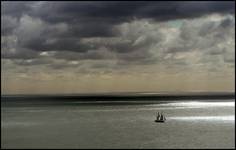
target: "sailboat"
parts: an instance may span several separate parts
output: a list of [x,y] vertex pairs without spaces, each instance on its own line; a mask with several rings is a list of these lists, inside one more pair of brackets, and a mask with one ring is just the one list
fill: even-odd
[[158,111],[158,114],[157,114],[155,122],[157,122],[164,123],[166,119],[164,115],[161,113],[161,115]]

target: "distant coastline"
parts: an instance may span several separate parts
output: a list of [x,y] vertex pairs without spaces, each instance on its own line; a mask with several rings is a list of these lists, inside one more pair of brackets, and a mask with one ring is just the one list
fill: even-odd
[[130,101],[135,100],[133,101],[144,100],[181,100],[192,99],[190,100],[197,99],[235,99],[235,93],[233,92],[191,92],[171,93],[150,93],[132,92],[128,92],[126,93],[105,93],[93,94],[95,93],[89,94],[66,94],[48,95],[38,95],[40,94],[30,95],[1,95],[1,100],[28,100],[26,99],[35,100],[44,100],[42,99],[49,100],[58,101],[62,100],[85,101],[111,101],[109,100],[116,101],[126,101],[124,100]]

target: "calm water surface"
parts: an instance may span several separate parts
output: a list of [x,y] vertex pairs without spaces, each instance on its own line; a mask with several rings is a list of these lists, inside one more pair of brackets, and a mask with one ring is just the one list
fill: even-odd
[[[2,106],[1,111],[1,147],[4,148],[235,148],[235,105],[234,100],[230,101],[222,101],[213,102],[205,101],[187,101],[153,104],[139,104],[125,105],[113,104],[105,105],[101,104],[91,105],[86,105],[76,102],[69,105],[35,105],[25,106]],[[154,123],[156,111],[164,112],[167,119],[166,123]]]

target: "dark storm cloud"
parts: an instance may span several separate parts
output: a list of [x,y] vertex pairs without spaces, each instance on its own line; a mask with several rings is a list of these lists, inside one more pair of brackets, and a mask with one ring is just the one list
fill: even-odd
[[37,17],[44,19],[50,22],[61,22],[63,21],[70,22],[82,20],[84,21],[94,19],[95,17],[95,21],[102,20],[102,21],[109,20],[106,22],[114,23],[126,21],[134,17],[147,18],[153,18],[157,20],[166,20],[180,18],[187,18],[198,17],[202,15],[213,13],[235,13],[235,2],[231,1],[226,2],[222,1],[221,2],[215,1],[197,2],[191,1],[193,2],[175,2],[171,1],[145,2],[143,1],[131,2],[75,2],[70,2],[2,2],[3,8],[2,13],[17,16],[21,15],[24,13]]
[[81,44],[79,40],[80,39],[66,38],[59,38],[61,39],[57,39],[51,43],[46,43],[48,42],[43,39],[41,41],[40,39],[36,41],[37,40],[35,40],[25,43],[26,44],[22,46],[24,46],[37,51],[68,51],[81,52],[85,52],[93,48],[92,46],[85,44]]
[[2,50],[1,53],[2,58],[9,59],[29,59],[36,58],[38,57],[38,53],[34,51],[28,49],[22,48],[18,48],[17,51],[16,51],[13,53],[8,50]]
[[10,17],[12,16],[1,16],[1,35],[8,35],[12,34],[12,32],[17,25],[17,19],[15,18]]
[[9,16],[19,17],[24,13],[30,13],[32,11],[30,5],[31,5],[35,2],[21,1],[7,2],[7,1],[5,2],[1,1],[1,13],[5,15],[11,15]]
[[67,33],[64,35],[62,36],[71,37],[111,37],[116,35],[116,31],[112,28],[112,24],[106,23],[106,21],[102,22],[97,22],[93,20],[93,21],[77,23],[78,24],[71,24]]
[[[9,52],[9,50],[4,50],[2,57],[10,59],[16,58],[27,59],[38,57],[40,52],[51,51],[59,52],[52,56],[56,58],[63,58],[69,60],[75,60],[92,59],[97,60],[101,59],[114,58],[122,60],[121,63],[125,64],[129,62],[138,63],[149,63],[154,61],[151,55],[147,50],[153,43],[158,43],[162,40],[157,37],[148,37],[141,42],[137,42],[137,36],[126,41],[110,42],[92,43],[83,43],[81,39],[98,37],[102,38],[111,37],[120,37],[121,33],[114,27],[123,23],[145,18],[157,21],[165,21],[179,19],[190,19],[214,13],[225,14],[233,14],[235,11],[235,2],[216,2],[211,1],[203,2],[175,2],[171,1],[149,2],[142,1],[132,2],[77,2],[73,1],[67,2],[44,2],[1,2],[2,13],[1,18],[1,36],[16,36],[18,40],[14,46],[15,52]],[[192,44],[180,46],[176,45],[169,49],[170,52],[184,50],[192,48]],[[231,19],[223,21],[220,26],[225,27],[229,27],[233,24]],[[106,49],[105,53],[110,52],[117,53],[116,57],[104,54],[104,49]],[[188,39],[188,34],[192,31],[186,31],[187,33],[183,35],[190,41],[192,36]],[[3,48],[7,49],[13,43],[8,42]],[[212,29],[214,26],[208,25],[206,28]]]

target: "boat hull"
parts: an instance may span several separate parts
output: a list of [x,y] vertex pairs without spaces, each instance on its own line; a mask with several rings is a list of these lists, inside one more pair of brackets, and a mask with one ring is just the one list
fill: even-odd
[[162,120],[155,120],[155,122],[164,123],[166,121]]

